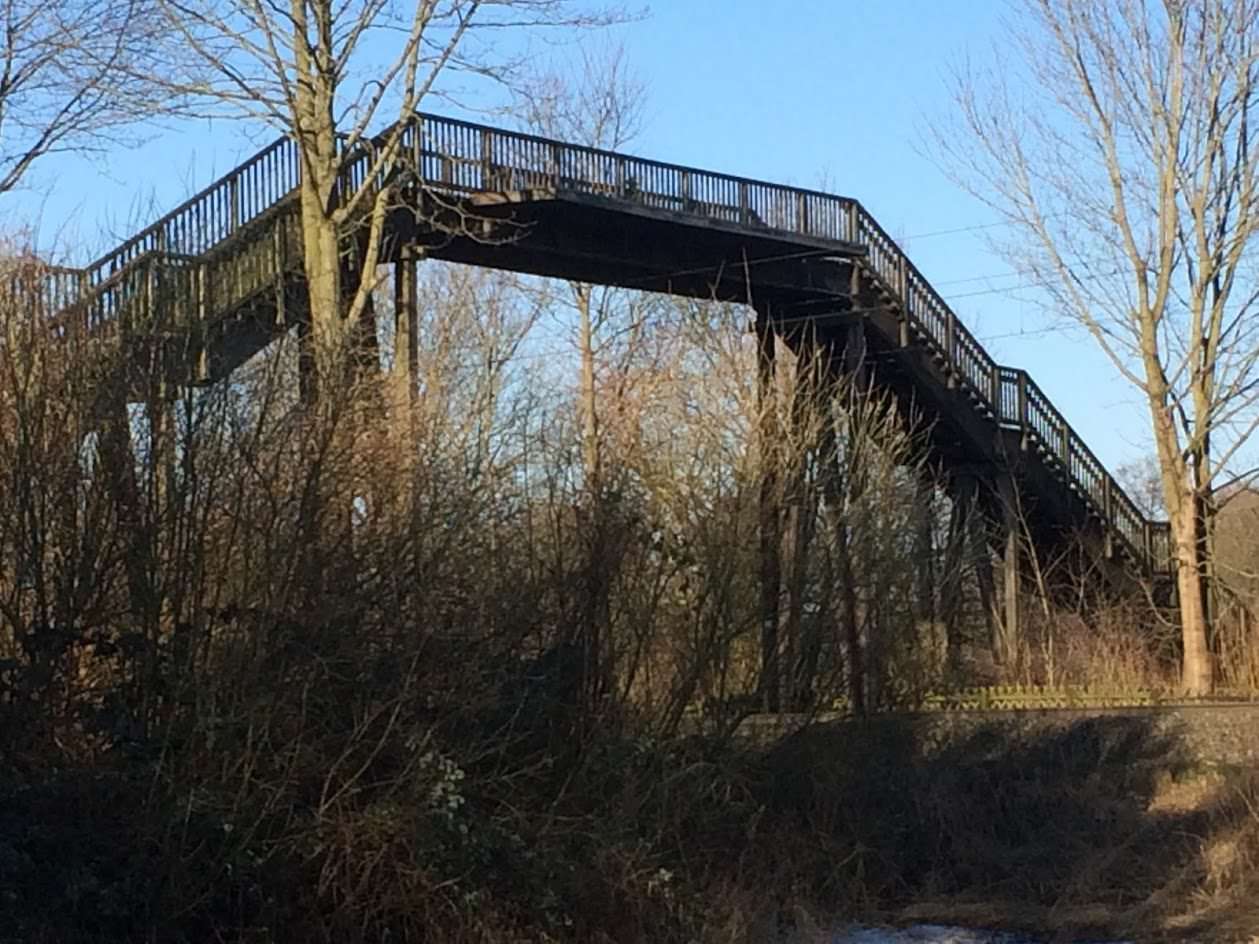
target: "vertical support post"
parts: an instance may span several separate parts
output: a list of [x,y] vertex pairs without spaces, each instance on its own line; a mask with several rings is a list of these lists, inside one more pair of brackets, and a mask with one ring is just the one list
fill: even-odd
[[418,295],[416,265],[420,254],[413,247],[404,245],[395,264],[394,295],[394,356],[393,371],[396,383],[407,391],[406,397],[399,400],[400,407],[404,400],[409,405],[413,405],[417,394],[418,356]]
[[91,288],[91,276],[89,270],[83,270],[78,277],[78,290],[77,301],[82,308],[83,318],[82,328],[86,331],[91,329],[93,323],[92,312],[96,300],[90,298]]
[[915,607],[917,622],[931,628],[936,621],[934,590],[936,582],[934,532],[932,516],[936,484],[924,473],[919,476],[916,486],[914,517]]
[[1001,618],[998,622],[999,637],[994,648],[994,655],[1003,665],[1012,662],[1016,646],[1021,634],[1020,618],[1021,565],[1020,522],[1018,499],[1012,474],[1008,470],[998,473],[997,480],[998,497],[1001,507],[1003,542],[1003,594]]
[[989,510],[984,508],[980,498],[981,489],[979,479],[973,474],[967,474],[959,478],[959,490],[965,502],[967,535],[970,555],[976,576],[981,605],[990,644],[994,657],[999,659],[1000,620],[1001,616],[997,599],[991,555],[991,524]]
[[[842,634],[847,643],[849,696],[853,713],[859,716],[866,715],[871,679],[867,656],[867,640],[863,640],[861,621],[862,603],[857,591],[854,571],[850,529],[842,517],[845,500],[854,500],[862,494],[865,472],[860,463],[849,461],[843,474],[844,481],[840,484],[838,472],[828,480],[831,524],[836,539],[841,600]],[[866,340],[864,325],[860,319],[848,324],[843,351],[842,368],[847,380],[848,389],[856,396],[869,390],[865,364]],[[839,419],[833,413],[839,408],[834,397],[830,397],[832,414],[828,419],[833,430]],[[854,429],[850,422],[849,435],[859,437],[868,434],[863,428]],[[837,486],[841,486],[847,494],[841,494]],[[832,456],[830,462],[838,462],[838,457]]]
[[562,154],[561,146],[557,143],[551,145],[551,159],[552,187],[557,190],[560,189],[563,181]]
[[1104,554],[1108,559],[1114,556],[1113,535],[1115,528],[1114,504],[1112,490],[1112,481],[1110,475],[1103,473],[1102,482],[1103,523],[1104,537]]
[[480,141],[482,180],[482,188],[488,191],[498,189],[494,180],[492,156],[492,139],[491,132],[488,128],[481,131]]
[[759,447],[761,470],[759,521],[761,656],[760,695],[765,712],[778,712],[781,708],[778,625],[781,582],[781,532],[778,502],[778,440],[775,380],[775,348],[776,340],[769,307],[762,304],[756,307],[756,326],[758,375]]
[[164,375],[164,365],[158,364],[157,368],[161,371],[152,387],[149,400],[146,406],[148,415],[154,498],[153,511],[155,518],[151,537],[154,559],[157,560],[160,541],[159,537],[175,479],[177,422],[175,404],[172,400],[171,390]]
[[791,407],[791,434],[785,438],[793,452],[784,466],[783,506],[785,523],[782,547],[783,570],[786,575],[786,610],[781,623],[783,674],[789,685],[787,695],[790,710],[807,711],[813,706],[816,671],[821,647],[817,621],[804,619],[807,577],[816,527],[817,499],[816,478],[809,473],[807,454],[821,455],[835,441],[826,432],[828,413],[824,410],[829,362],[815,336],[810,332],[799,343],[796,364],[796,381]]
[[204,262],[198,264],[195,271],[196,291],[196,323],[191,327],[194,340],[194,361],[191,372],[194,381],[208,381],[210,377],[209,346],[206,334],[206,325],[208,320],[210,299],[207,266]]
[[284,225],[278,220],[272,234],[274,296],[276,307],[276,324],[282,326],[287,325],[288,321],[286,290],[286,235]]
[[962,648],[961,629],[962,603],[962,574],[971,515],[974,511],[972,494],[967,490],[968,479],[955,479],[952,492],[947,544],[943,564],[941,583],[940,616],[944,626],[946,654],[946,671],[951,682],[960,677]]
[[843,369],[855,390],[863,391],[867,388],[866,355],[866,338],[863,322],[858,319],[850,322],[847,328],[844,348]]
[[422,116],[416,114],[411,120],[413,172],[417,183],[424,179],[423,169],[423,142],[424,128]]
[[[419,574],[424,556],[424,532],[420,496],[422,482],[418,455],[420,435],[418,405],[418,281],[417,266],[421,253],[415,246],[404,243],[394,264],[394,357],[392,367],[392,426],[397,432],[405,458],[404,468],[409,480],[409,521],[407,551],[413,573]],[[491,525],[490,538],[492,549],[496,549],[496,533]]]

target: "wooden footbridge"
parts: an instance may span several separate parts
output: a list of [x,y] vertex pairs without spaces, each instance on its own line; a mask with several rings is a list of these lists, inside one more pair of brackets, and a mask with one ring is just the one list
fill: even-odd
[[[1033,540],[1052,543],[1071,535],[1088,535],[1101,557],[1131,571],[1153,576],[1169,570],[1168,526],[1147,520],[1026,371],[996,363],[904,253],[855,199],[678,166],[445,118],[419,115],[405,126],[398,160],[369,181],[374,156],[367,150],[348,162],[347,181],[394,187],[400,199],[387,224],[385,259],[399,265],[399,317],[414,305],[414,256],[691,296],[747,303],[757,310],[762,368],[772,368],[775,335],[840,353],[832,362],[851,365],[857,353],[873,388],[889,391],[928,422],[930,451],[949,481],[979,483],[984,494],[1006,498],[1016,487]],[[215,383],[305,317],[298,201],[299,157],[293,141],[279,140],[84,270],[60,270],[47,278],[45,305],[59,313],[57,329],[117,333],[124,343],[151,351],[155,342],[173,352],[166,360],[174,383]],[[1007,583],[1017,577],[1017,550],[1006,514]]]

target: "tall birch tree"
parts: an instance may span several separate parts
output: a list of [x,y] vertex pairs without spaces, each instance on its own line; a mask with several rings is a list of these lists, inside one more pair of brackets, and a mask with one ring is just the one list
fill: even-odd
[[1210,570],[1209,538],[1216,485],[1253,460],[1248,447],[1259,418],[1259,320],[1256,316],[1256,235],[1259,230],[1259,164],[1255,158],[1259,93],[1259,3],[1254,0],[1020,0],[992,65],[959,69],[955,87],[961,126],[940,128],[937,138],[957,177],[1009,222],[1014,236],[1002,248],[1044,288],[1051,306],[1079,323],[1146,404],[1171,531],[1183,648],[1182,685],[1191,696],[1208,693],[1213,683],[1207,580]]

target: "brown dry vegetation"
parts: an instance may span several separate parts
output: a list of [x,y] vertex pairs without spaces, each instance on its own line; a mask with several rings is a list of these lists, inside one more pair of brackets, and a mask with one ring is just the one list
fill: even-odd
[[[498,276],[433,266],[428,274],[415,410],[374,372],[317,411],[298,402],[294,351],[282,343],[223,386],[182,392],[172,404],[144,396],[153,368],[102,340],[51,336],[28,290],[0,297],[0,939],[22,941],[753,941],[839,915],[890,914],[915,901],[982,901],[1001,920],[1049,926],[1092,905],[1087,925],[1109,930],[1246,929],[1250,857],[1259,854],[1256,790],[1227,780],[1188,810],[1165,803],[1167,785],[1183,783],[1185,758],[1137,721],[1088,725],[1028,744],[995,727],[954,745],[921,744],[893,722],[800,734],[760,751],[729,737],[759,686],[757,521],[762,477],[749,342],[730,309],[652,304],[651,332],[596,381],[603,412],[601,489],[592,493],[581,477],[582,436],[564,358],[537,335],[536,295]],[[943,685],[982,681],[974,658],[949,666],[945,629],[923,610],[923,554],[931,558],[933,610],[952,587],[965,603],[949,635],[975,654],[988,643],[971,575],[946,583],[948,500],[921,492],[910,438],[882,407],[837,389],[842,514],[827,514],[816,485],[825,439],[794,420],[792,374],[783,372],[781,480],[801,483],[794,524],[811,519],[809,539],[786,556],[785,679],[804,714],[849,700],[851,641],[842,619],[856,615],[872,711],[912,705]],[[1131,619],[1109,627],[1097,607],[1029,633],[1019,670],[1032,681],[1045,673],[1044,639],[1055,639],[1055,680],[1088,685],[1097,664],[1163,665]],[[5,272],[19,288],[42,271],[28,259]],[[607,603],[592,614],[588,589],[597,578]]]

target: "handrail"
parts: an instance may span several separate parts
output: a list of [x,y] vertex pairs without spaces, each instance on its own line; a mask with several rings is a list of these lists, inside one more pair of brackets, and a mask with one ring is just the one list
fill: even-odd
[[95,287],[140,256],[151,253],[198,256],[226,240],[292,193],[300,181],[297,149],[290,138],[280,138],[122,244],[87,266],[90,285]]
[[[583,193],[810,239],[844,243],[863,252],[867,269],[899,303],[908,328],[939,355],[950,378],[968,391],[978,408],[1000,425],[1020,429],[1025,443],[1038,451],[1135,557],[1152,570],[1169,570],[1170,538],[1166,523],[1148,521],[1026,372],[997,364],[908,257],[858,201],[833,194],[718,173],[418,112],[399,135],[399,167],[376,167],[379,146],[397,126],[367,144],[343,166],[342,180],[355,187],[376,172],[379,186],[400,169],[428,191],[457,195],[489,191],[544,189],[557,193]],[[85,300],[95,297],[129,268],[162,257],[199,257],[235,236],[295,192],[301,172],[298,150],[290,138],[281,138],[86,268],[76,279]]]

